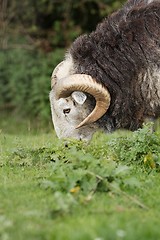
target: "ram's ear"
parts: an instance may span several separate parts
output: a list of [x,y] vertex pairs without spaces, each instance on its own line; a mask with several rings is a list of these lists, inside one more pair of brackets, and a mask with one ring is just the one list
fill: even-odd
[[71,95],[73,99],[74,99],[76,103],[81,104],[81,105],[84,104],[85,100],[86,102],[87,97],[85,93],[78,91],[74,91]]

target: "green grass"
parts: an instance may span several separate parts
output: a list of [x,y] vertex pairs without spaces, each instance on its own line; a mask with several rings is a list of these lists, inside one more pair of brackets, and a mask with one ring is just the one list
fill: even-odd
[[108,135],[97,133],[89,144],[84,142],[80,142],[71,140],[61,141],[57,139],[51,127],[43,128],[41,124],[33,124],[29,121],[16,122],[12,119],[6,122],[1,120],[0,125],[0,239],[3,240],[53,240],[116,240],[120,239],[129,240],[152,240],[160,239],[160,233],[159,229],[160,217],[160,130],[152,133],[149,124],[140,130],[133,133],[123,131]]

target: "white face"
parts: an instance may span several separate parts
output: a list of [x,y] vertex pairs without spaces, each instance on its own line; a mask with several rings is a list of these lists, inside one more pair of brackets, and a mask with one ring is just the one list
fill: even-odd
[[73,92],[71,96],[67,98],[61,98],[58,100],[56,100],[53,88],[50,93],[50,100],[52,116],[52,119],[56,133],[59,138],[71,138],[89,140],[98,127],[97,127],[96,123],[93,123],[86,126],[84,126],[78,129],[76,129],[80,122],[86,118],[92,110],[86,95],[82,92]]

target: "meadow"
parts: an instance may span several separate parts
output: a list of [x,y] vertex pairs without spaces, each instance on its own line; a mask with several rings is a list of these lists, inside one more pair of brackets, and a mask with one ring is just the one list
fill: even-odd
[[72,140],[58,140],[50,124],[46,128],[41,124],[35,124],[28,120],[15,120],[12,118],[8,121],[2,118],[0,122],[0,239],[3,240],[65,240],[116,240],[120,239],[129,240],[154,240],[160,238],[159,226],[160,222],[160,135],[159,129],[152,133],[152,124],[143,125],[145,126],[136,132],[120,131],[110,134],[96,133],[90,143]]

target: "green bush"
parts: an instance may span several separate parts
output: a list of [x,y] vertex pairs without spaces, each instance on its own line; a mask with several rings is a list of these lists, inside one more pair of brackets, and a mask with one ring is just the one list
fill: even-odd
[[0,51],[0,64],[1,68],[0,75],[0,110],[11,111],[16,113],[20,115],[39,116],[42,118],[48,118],[50,113],[49,105],[49,101],[48,97],[50,89],[50,79],[53,69],[59,61],[61,61],[62,57],[64,54],[64,50],[57,49],[54,53],[46,54],[35,51],[36,52],[29,52],[25,50],[19,49],[15,49],[10,51]]

